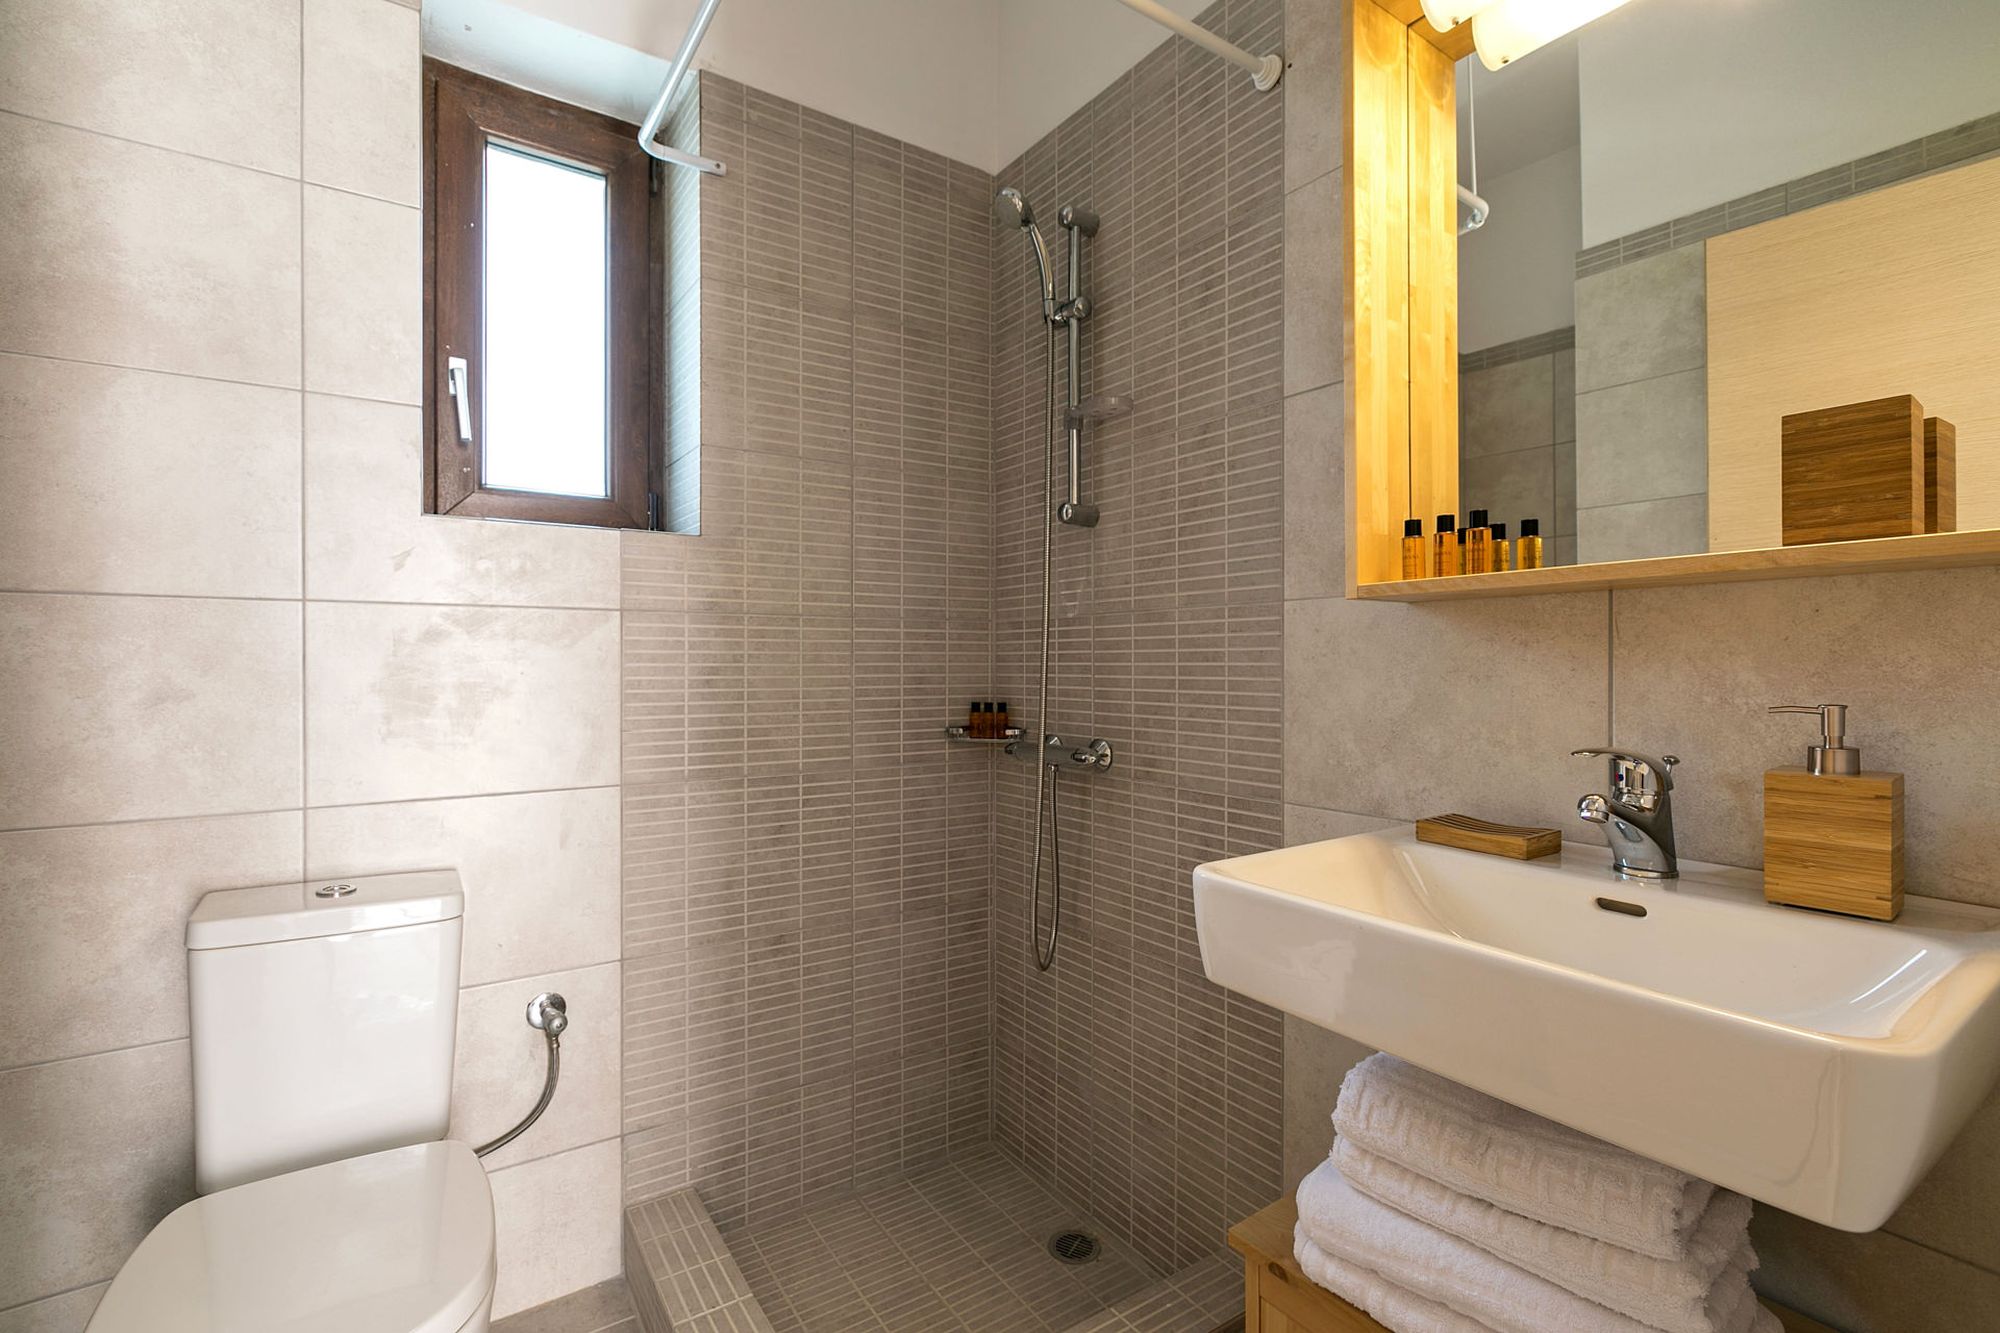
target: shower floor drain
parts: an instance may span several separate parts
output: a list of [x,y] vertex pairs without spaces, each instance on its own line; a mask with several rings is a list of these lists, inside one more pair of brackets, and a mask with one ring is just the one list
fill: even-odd
[[1047,1247],[1050,1254],[1065,1264],[1079,1265],[1091,1262],[1098,1258],[1100,1251],[1099,1243],[1096,1238],[1081,1230],[1067,1230],[1057,1233],[1049,1239]]

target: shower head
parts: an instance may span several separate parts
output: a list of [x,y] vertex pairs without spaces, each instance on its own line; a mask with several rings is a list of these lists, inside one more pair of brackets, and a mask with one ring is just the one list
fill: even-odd
[[1021,191],[1013,187],[1005,187],[998,191],[993,202],[995,217],[1004,224],[1031,227],[1035,225],[1035,216],[1032,208]]
[[1005,186],[996,194],[993,204],[995,216],[1002,224],[1019,226],[1027,232],[1040,274],[1044,319],[1053,320],[1056,306],[1052,264],[1045,240],[1036,222],[1033,208],[1019,189]]

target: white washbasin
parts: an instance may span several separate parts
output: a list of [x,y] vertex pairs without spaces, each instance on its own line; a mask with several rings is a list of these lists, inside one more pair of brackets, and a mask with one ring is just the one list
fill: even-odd
[[[1615,878],[1606,849],[1571,844],[1558,856],[1525,863],[1420,843],[1408,827],[1214,862],[1194,871],[1195,914],[1207,975],[1217,983],[1550,1118],[1830,1226],[1861,1232],[1880,1227],[1961,1128],[2000,1075],[2000,911],[1912,896],[1896,924],[1883,925],[1764,904],[1758,872],[1682,860],[1680,880],[1664,886]],[[1643,918],[1598,906],[1599,897],[1646,910]]]

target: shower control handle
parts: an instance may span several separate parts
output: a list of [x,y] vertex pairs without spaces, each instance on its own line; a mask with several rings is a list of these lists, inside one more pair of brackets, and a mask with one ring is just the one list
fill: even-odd
[[[1086,769],[1100,771],[1109,770],[1114,765],[1115,753],[1111,743],[1101,738],[1093,738],[1080,745],[1055,733],[1048,733],[1044,737],[1041,749],[1041,763],[1052,769]],[[1010,743],[1004,748],[1007,756],[1033,763],[1035,750],[1024,740]]]

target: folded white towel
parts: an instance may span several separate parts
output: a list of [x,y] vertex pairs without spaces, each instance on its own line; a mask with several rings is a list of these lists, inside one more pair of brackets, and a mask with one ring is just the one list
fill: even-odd
[[1712,1327],[1708,1298],[1720,1275],[1735,1262],[1749,1271],[1757,1265],[1747,1238],[1751,1201],[1731,1191],[1717,1189],[1691,1234],[1686,1257],[1678,1261],[1658,1259],[1511,1212],[1452,1189],[1343,1138],[1336,1139],[1331,1160],[1352,1188],[1591,1300],[1670,1333],[1705,1333]]
[[1295,1256],[1302,1270],[1313,1282],[1335,1293],[1396,1333],[1490,1333],[1486,1326],[1460,1315],[1443,1304],[1420,1297],[1379,1274],[1334,1257],[1319,1249],[1299,1226],[1295,1231]]
[[1686,1255],[1689,1236],[1710,1202],[1715,1185],[1417,1068],[1383,1052],[1356,1065],[1344,1079],[1333,1118],[1336,1131],[1359,1146],[1463,1193],[1489,1201],[1509,1211],[1660,1259],[1679,1260]]
[[[1329,1159],[1308,1176],[1298,1192],[1299,1225],[1308,1239],[1327,1255],[1378,1274],[1411,1292],[1501,1333],[1649,1333],[1650,1325],[1598,1304],[1352,1189]],[[1719,1277],[1710,1295],[1708,1333],[1778,1333],[1777,1320],[1755,1301],[1744,1266],[1732,1266]]]

